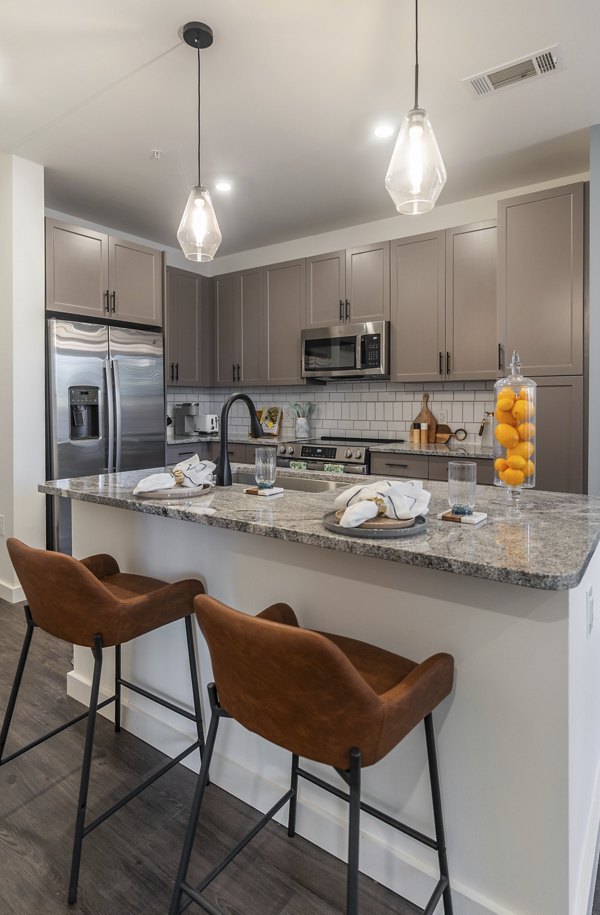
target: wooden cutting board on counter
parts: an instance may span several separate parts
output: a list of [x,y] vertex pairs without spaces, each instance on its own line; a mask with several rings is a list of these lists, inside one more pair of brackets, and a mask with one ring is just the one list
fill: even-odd
[[414,421],[415,422],[428,424],[428,443],[435,443],[436,439],[437,422],[434,416],[428,406],[429,394],[424,392],[422,402],[422,408]]

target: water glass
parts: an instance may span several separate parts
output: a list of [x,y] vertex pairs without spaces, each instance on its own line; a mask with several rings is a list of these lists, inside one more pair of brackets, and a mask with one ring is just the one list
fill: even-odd
[[259,447],[255,449],[255,478],[259,489],[268,489],[273,487],[276,479],[276,456],[277,452],[275,447]]
[[476,502],[477,466],[475,462],[455,462],[451,461],[448,465],[448,501],[453,514],[460,515],[472,515]]

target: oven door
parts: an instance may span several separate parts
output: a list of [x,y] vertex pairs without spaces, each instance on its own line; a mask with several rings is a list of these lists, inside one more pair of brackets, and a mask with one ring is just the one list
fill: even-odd
[[290,468],[292,464],[296,464],[299,462],[306,463],[306,469],[310,471],[325,471],[326,464],[335,464],[343,467],[343,472],[350,474],[367,474],[367,466],[364,464],[347,464],[337,461],[307,461],[301,458],[277,457],[276,461],[278,467],[285,468]]

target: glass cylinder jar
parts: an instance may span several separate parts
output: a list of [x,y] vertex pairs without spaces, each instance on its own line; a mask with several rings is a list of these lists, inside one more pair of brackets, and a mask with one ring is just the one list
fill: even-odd
[[521,366],[518,352],[514,350],[509,375],[497,381],[494,387],[494,485],[505,487],[511,497],[518,497],[522,488],[534,488],[536,476],[536,382],[521,375]]

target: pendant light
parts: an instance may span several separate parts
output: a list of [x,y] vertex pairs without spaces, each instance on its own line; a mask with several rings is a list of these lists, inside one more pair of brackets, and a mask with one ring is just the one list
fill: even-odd
[[406,115],[400,129],[385,180],[385,186],[393,200],[397,210],[402,214],[415,215],[427,212],[433,208],[446,181],[447,175],[438,145],[426,111],[418,105],[418,82],[419,74],[418,51],[418,0],[415,0],[415,97],[414,106]]
[[201,108],[200,104],[201,92],[200,50],[210,47],[213,42],[213,32],[207,25],[197,22],[189,22],[182,28],[182,37],[186,43],[197,50],[198,82],[198,143],[197,148],[198,170],[198,181],[189,196],[177,234],[178,241],[186,258],[199,263],[212,260],[222,241],[221,233],[208,189],[202,186],[201,173],[200,119]]

